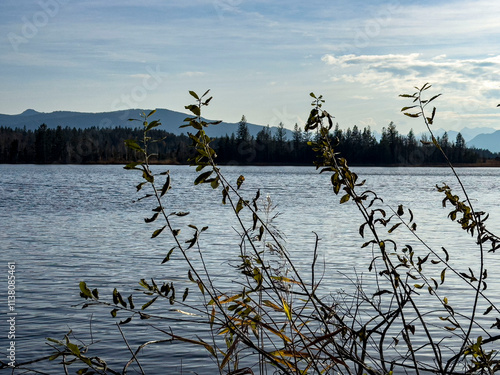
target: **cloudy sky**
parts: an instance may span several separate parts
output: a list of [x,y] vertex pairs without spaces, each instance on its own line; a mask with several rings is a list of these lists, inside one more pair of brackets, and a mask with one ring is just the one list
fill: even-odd
[[393,120],[401,133],[424,130],[420,120],[405,118],[399,109],[409,103],[397,94],[414,92],[413,87],[429,82],[433,85],[429,95],[443,94],[435,103],[438,108],[435,126],[450,130],[486,126],[500,129],[500,54],[500,2],[489,1],[395,0],[391,1],[205,0],[105,0],[2,0],[0,7],[0,113],[15,114],[30,108],[43,112],[62,110],[98,112],[129,108],[165,108],[181,111],[192,102],[187,90],[202,92],[210,88],[214,99],[204,115],[209,118],[237,122],[244,114],[251,123],[276,125],[281,122],[291,129],[295,123],[303,125],[310,108],[310,91],[324,95],[326,106],[342,127],[357,125],[379,130]]

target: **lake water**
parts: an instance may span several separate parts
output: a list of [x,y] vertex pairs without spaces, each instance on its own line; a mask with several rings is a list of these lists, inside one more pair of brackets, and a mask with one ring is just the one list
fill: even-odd
[[[45,343],[46,336],[60,339],[72,328],[77,338],[89,343],[92,338],[101,340],[92,347],[112,365],[131,357],[107,309],[97,308],[81,309],[78,283],[84,280],[92,288],[99,288],[102,298],[108,298],[116,286],[124,297],[133,292],[139,279],[185,280],[185,271],[160,264],[174,242],[166,235],[151,240],[151,233],[158,226],[144,223],[143,218],[150,216],[153,203],[146,200],[134,203],[139,196],[134,188],[141,180],[139,175],[117,166],[45,165],[0,165],[0,239],[2,279],[6,280],[8,262],[16,263],[16,360],[22,362],[53,352]],[[326,175],[319,175],[313,167],[245,167],[232,166],[222,168],[232,182],[242,173],[246,177],[243,190],[251,200],[259,187],[263,197],[269,195],[280,213],[274,222],[284,235],[286,248],[299,267],[309,271],[315,239],[313,231],[320,237],[319,252],[325,271],[325,284],[331,293],[352,287],[345,277],[367,272],[371,252],[359,248],[364,241],[357,232],[362,219],[352,202],[340,206]],[[460,271],[477,270],[477,252],[473,239],[446,218],[449,210],[441,207],[442,196],[434,186],[443,182],[458,186],[447,168],[354,168],[368,188],[375,190],[395,210],[400,203],[413,210],[420,236],[436,249],[445,245]],[[190,232],[186,225],[209,226],[201,241],[208,267],[223,278],[230,258],[237,260],[239,237],[234,228],[238,227],[229,208],[221,204],[221,195],[207,186],[194,186],[195,170],[186,166],[170,166],[173,186],[167,196],[166,205],[170,211],[191,211],[190,215],[176,220],[186,238]],[[147,374],[181,373],[216,373],[215,367],[206,356],[178,343],[149,346],[140,357]],[[500,233],[500,169],[463,168],[458,170],[476,208],[491,213],[487,225],[493,232]],[[134,322],[122,328],[131,345],[153,338],[165,337],[151,326]],[[0,310],[3,316],[0,325],[0,353],[5,361],[8,346],[7,333],[7,285],[4,281],[0,290]],[[500,305],[499,284],[494,271],[500,269],[499,254],[488,254],[491,299]],[[448,297],[455,305],[469,307],[470,296],[458,293]],[[63,373],[57,365],[44,364],[35,367],[52,374]],[[172,308],[167,303],[157,310]],[[189,330],[189,325],[178,329]]]

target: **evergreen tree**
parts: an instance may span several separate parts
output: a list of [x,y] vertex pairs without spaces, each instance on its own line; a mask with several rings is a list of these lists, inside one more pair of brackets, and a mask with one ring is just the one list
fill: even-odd
[[236,138],[238,142],[238,143],[251,141],[250,140],[250,131],[249,133],[246,117],[243,115],[238,125],[237,133]]

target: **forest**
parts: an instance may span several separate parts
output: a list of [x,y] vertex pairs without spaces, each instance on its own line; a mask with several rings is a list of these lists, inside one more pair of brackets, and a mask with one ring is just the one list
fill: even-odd
[[[124,163],[137,160],[135,152],[126,147],[124,141],[128,139],[141,139],[143,129],[126,127],[78,129],[58,126],[55,130],[42,123],[36,131],[0,127],[0,163],[20,163],[99,164]],[[314,153],[307,143],[315,140],[318,135],[313,132],[305,132],[297,125],[289,138],[282,122],[274,133],[269,126],[263,128],[255,137],[250,134],[244,115],[239,123],[237,133],[227,136],[215,138],[212,143],[220,164],[245,164],[266,165],[270,164],[311,165],[315,158]],[[429,138],[417,139],[412,130],[406,136],[399,133],[395,125],[392,121],[388,126],[383,128],[380,140],[376,138],[369,127],[361,129],[356,126],[343,130],[337,125],[330,133],[331,138],[339,140],[337,150],[354,165],[426,165],[443,163],[442,157]],[[154,163],[187,164],[193,152],[191,139],[186,135],[177,135],[156,129],[151,132],[151,136],[159,140],[150,146],[155,154]],[[437,141],[453,163],[476,163],[499,156],[486,150],[471,149],[466,147],[465,141],[460,133],[452,141],[445,132]]]

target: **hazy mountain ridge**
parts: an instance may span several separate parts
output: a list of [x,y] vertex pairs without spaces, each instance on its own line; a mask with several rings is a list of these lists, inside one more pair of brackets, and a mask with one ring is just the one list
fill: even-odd
[[496,130],[495,132],[488,134],[480,134],[475,137],[470,141],[466,143],[468,147],[472,147],[490,150],[492,152],[500,152],[500,130]]
[[[142,112],[149,113],[151,109],[134,109],[95,113],[64,111],[57,111],[49,113],[38,112],[32,109],[29,109],[18,115],[10,115],[0,114],[0,126],[12,128],[25,128],[28,130],[36,130],[40,125],[44,123],[50,128],[57,128],[57,126],[81,129],[93,127],[105,128],[122,127],[136,127],[138,123],[128,121],[128,119],[133,118],[139,119]],[[166,109],[157,109],[155,114],[151,116],[150,120],[159,120],[163,125],[159,128],[177,135],[187,132],[189,128],[179,128],[179,126],[185,124],[184,119],[190,115]],[[233,123],[223,122],[216,126],[207,127],[207,134],[213,137],[218,137],[237,133],[238,123]],[[249,123],[247,123],[248,129],[251,135],[256,136],[259,131],[263,129],[263,126]],[[274,133],[276,127],[271,127]],[[290,135],[291,131],[287,130]]]
[[[486,149],[492,152],[500,152],[500,130],[488,127],[468,128],[466,127],[460,131],[466,142],[467,147],[472,148],[482,149]],[[456,137],[459,132],[454,130],[446,131],[450,142],[454,142],[456,139]],[[442,137],[445,132],[445,129],[439,129],[434,132],[437,137]]]

